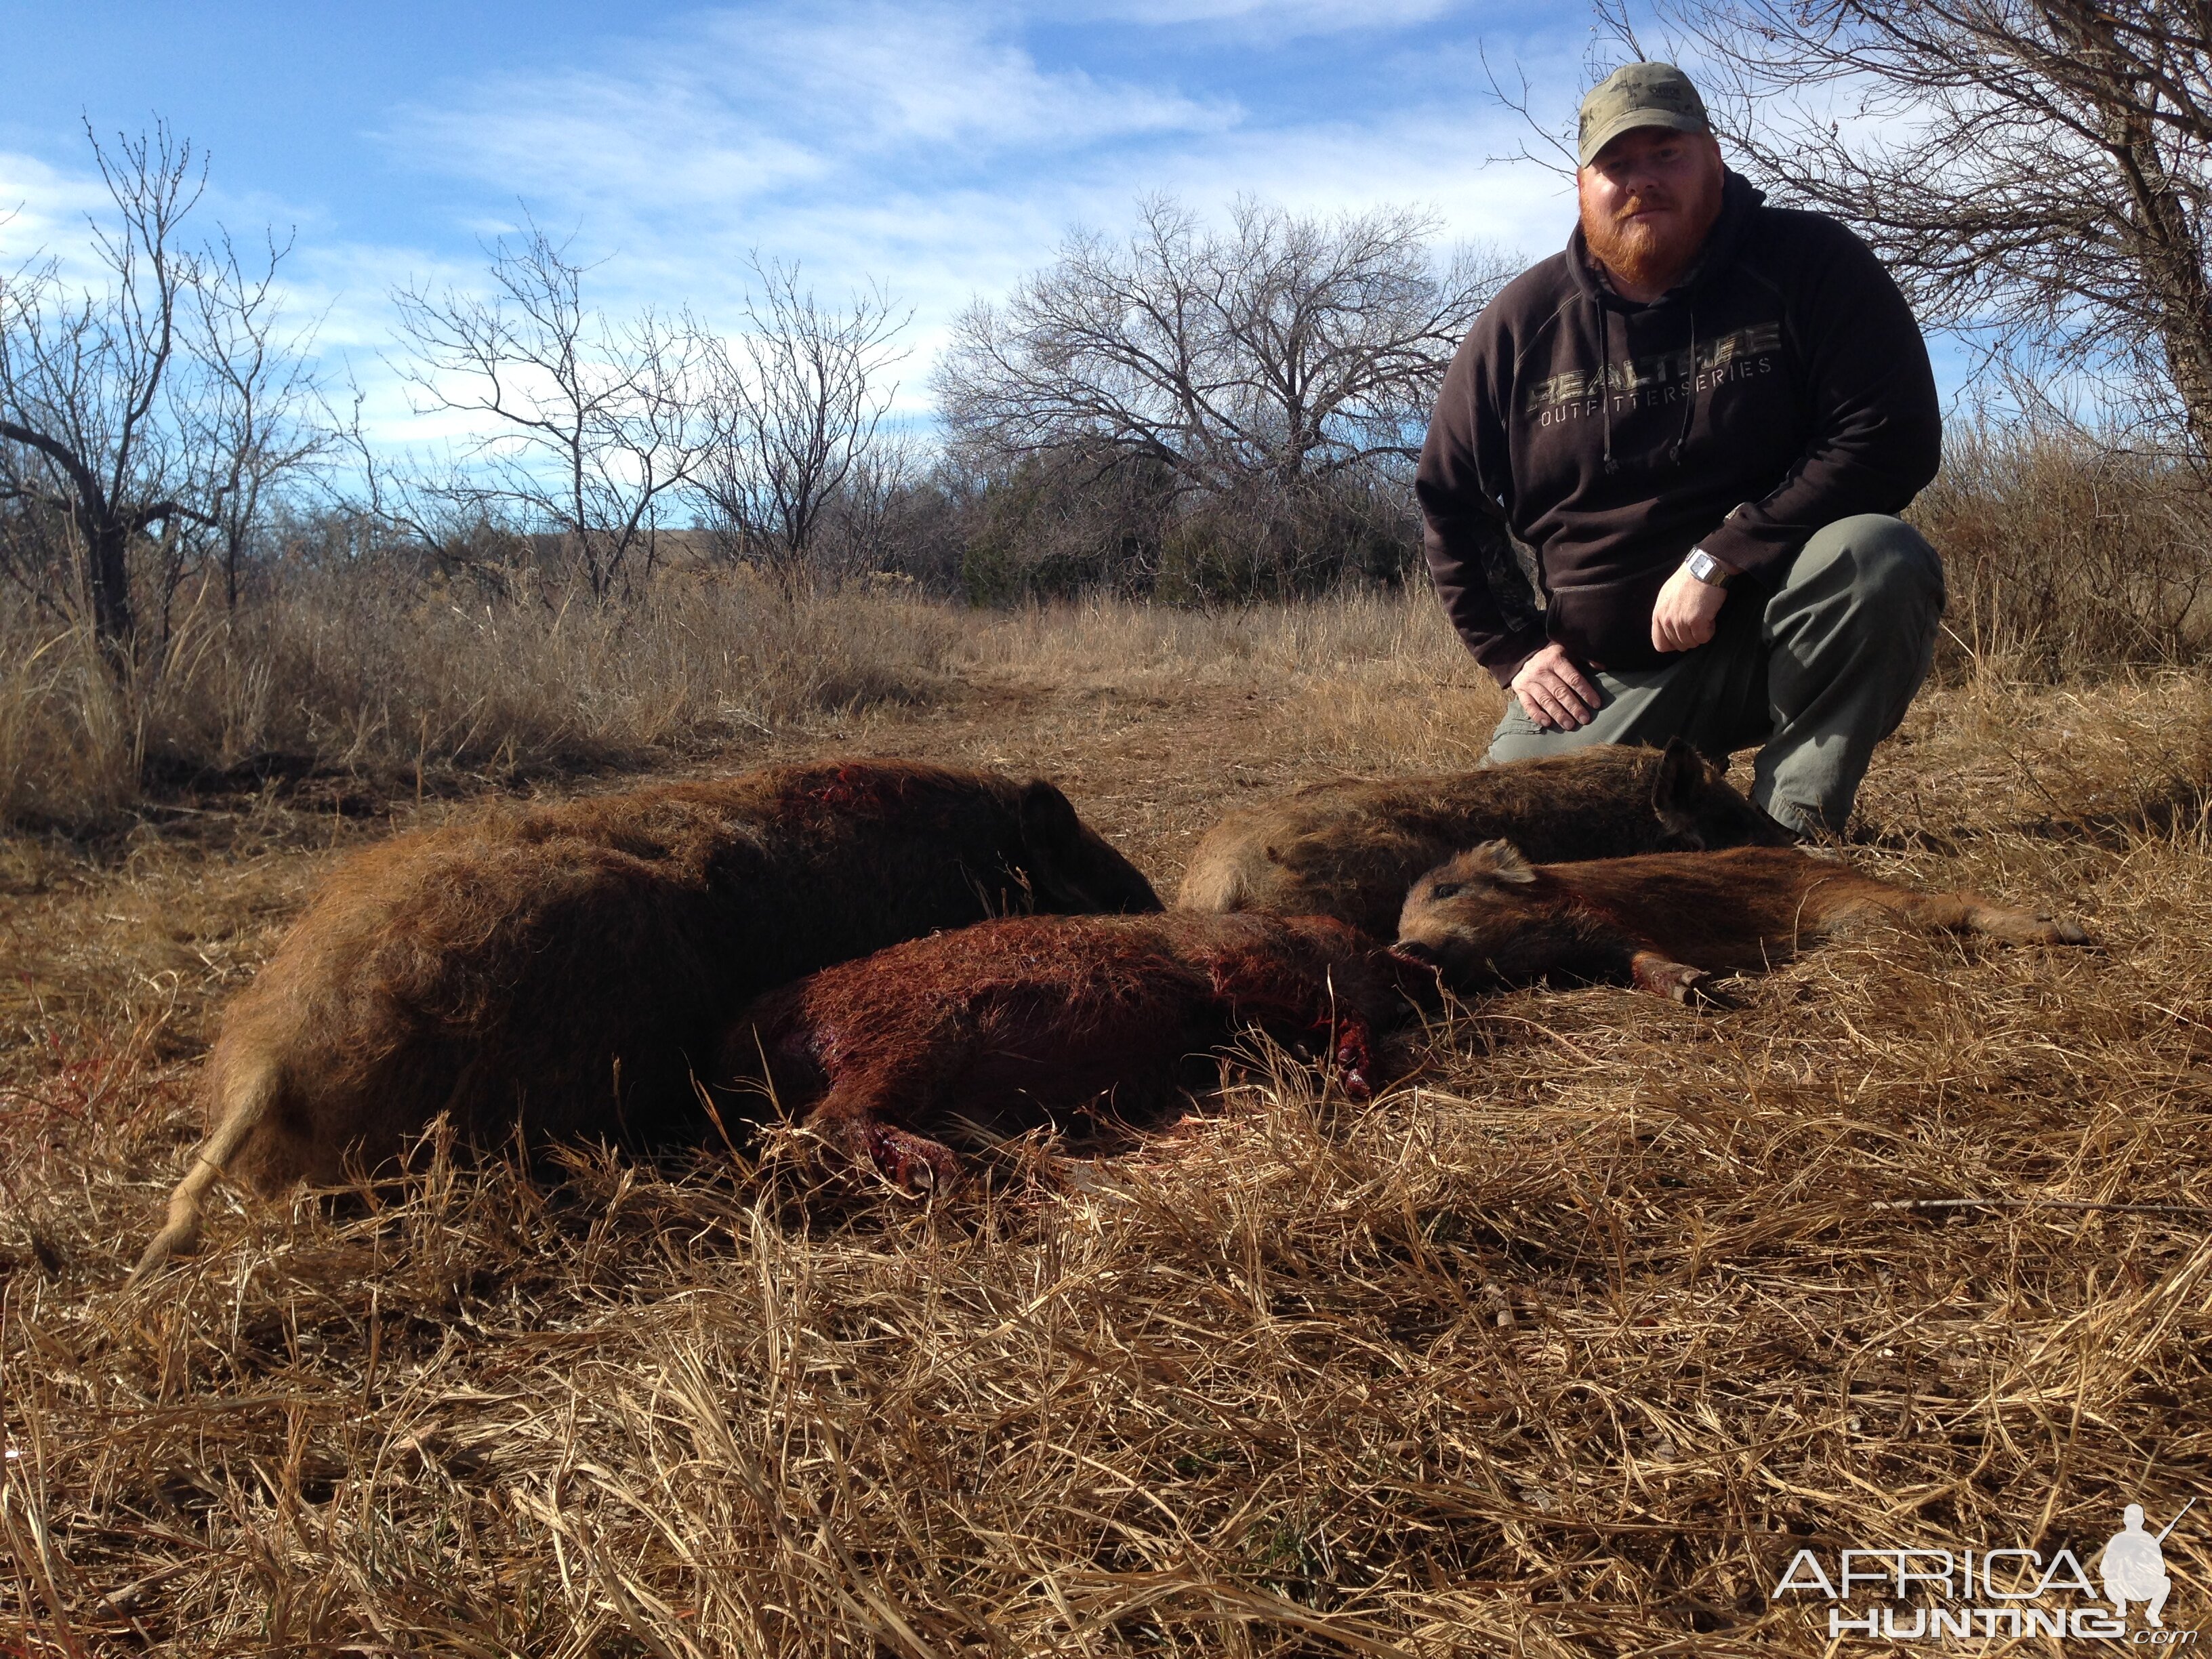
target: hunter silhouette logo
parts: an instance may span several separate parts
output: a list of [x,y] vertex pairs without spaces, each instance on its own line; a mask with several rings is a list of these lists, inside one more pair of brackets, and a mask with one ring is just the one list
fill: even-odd
[[2162,1610],[2171,1589],[2171,1580],[2165,1571],[2161,1545],[2197,1500],[2193,1497],[2168,1525],[2154,1537],[2143,1530],[2143,1510],[2140,1504],[2128,1504],[2124,1510],[2124,1529],[2108,1541],[2101,1555],[2100,1566],[2105,1593],[2121,1619],[2126,1619],[2130,1601],[2143,1601],[2148,1625],[2163,1629]]
[[[2095,1581],[2072,1549],[2062,1547],[2051,1555],[2025,1548],[1896,1547],[1843,1549],[1828,1562],[1813,1549],[1799,1549],[1770,1593],[1777,1601],[1793,1592],[1814,1592],[1826,1600],[1827,1637],[1909,1644],[1959,1638],[2039,1638],[2118,1641],[2155,1647],[2195,1647],[2197,1631],[2166,1629],[2162,1614],[2173,1584],[2163,1559],[2162,1545],[2197,1500],[2192,1498],[2160,1532],[2148,1532],[2142,1504],[2125,1505],[2122,1526],[2094,1559]],[[2144,1623],[2131,1634],[2128,1627],[2130,1607],[2139,1607]]]

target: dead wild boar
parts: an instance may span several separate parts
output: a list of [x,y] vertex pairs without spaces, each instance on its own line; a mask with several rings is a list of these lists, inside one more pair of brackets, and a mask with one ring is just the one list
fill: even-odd
[[1333,920],[1170,913],[1161,916],[1013,917],[891,946],[869,957],[825,969],[759,1000],[731,1026],[716,1073],[724,1082],[765,1082],[787,1109],[807,1109],[804,1122],[835,1150],[911,1189],[945,1187],[957,1179],[957,1159],[935,1135],[954,1116],[1003,1129],[1032,1125],[1102,1098],[1117,1118],[1153,1112],[1212,1068],[1207,1056],[1245,1025],[1334,1058],[1347,1091],[1364,1097],[1373,1076],[1375,1033],[1407,1018],[1421,995],[1437,1000],[1433,971],[1395,959],[1376,942]]
[[1051,783],[888,759],[778,766],[720,781],[658,786],[406,834],[356,856],[332,873],[258,978],[228,1006],[204,1074],[209,1130],[134,1278],[195,1242],[203,1194],[226,1173],[270,1195],[298,1181],[337,1182],[349,1155],[373,1168],[394,1157],[442,1110],[471,1141],[540,1140],[580,1131],[651,1138],[683,1124],[696,1107],[690,1079],[733,1013],[762,990],[904,939],[1012,911],[1158,911],[1146,878],[1091,829]]
[[1407,891],[1419,875],[1464,848],[1495,838],[1506,838],[1541,860],[1588,860],[1670,849],[1788,844],[1791,835],[1731,788],[1716,769],[1678,738],[1664,748],[1595,744],[1558,756],[1506,763],[1464,773],[1385,779],[1346,778],[1307,785],[1290,795],[1230,815],[1207,834],[1194,854],[1178,896],[1178,907],[1192,909],[1334,915],[1380,938],[1390,938]]
[[2089,937],[2075,924],[2005,908],[1968,892],[1920,892],[1792,848],[1750,848],[1534,866],[1505,842],[1494,842],[1460,854],[1420,878],[1405,900],[1396,951],[1436,967],[1447,984],[1460,989],[1531,983],[1541,978],[1625,982],[1683,1001],[1706,995],[1705,983],[1717,975],[1759,969],[1867,919],[1886,919],[1911,928],[1978,933],[2013,944],[2086,944]]

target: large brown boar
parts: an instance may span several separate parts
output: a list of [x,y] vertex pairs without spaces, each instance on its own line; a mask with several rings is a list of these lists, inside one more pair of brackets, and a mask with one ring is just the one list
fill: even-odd
[[896,941],[1010,911],[1158,911],[1161,904],[1143,876],[1087,826],[1052,784],[898,761],[850,761],[771,768],[723,781],[655,787],[402,836],[350,860],[332,875],[253,983],[228,1007],[206,1071],[207,1137],[172,1200],[167,1224],[139,1263],[141,1275],[195,1239],[203,1194],[226,1171],[268,1195],[299,1180],[337,1181],[349,1155],[373,1167],[393,1157],[441,1110],[473,1141],[590,1132],[648,1136],[668,1130],[693,1108],[690,1067],[708,1060],[728,1018],[759,991]]
[[2085,944],[2088,937],[2077,925],[2008,909],[1966,891],[1921,893],[1796,849],[1753,848],[1535,866],[1502,841],[1473,848],[1421,877],[1405,900],[1396,951],[1437,967],[1447,983],[1460,990],[1533,982],[1542,978],[1626,982],[1682,1000],[1701,995],[1712,975],[1761,969],[1868,918],[1884,918],[1911,927],[1979,933],[2009,943]]
[[1151,1113],[1212,1066],[1207,1056],[1246,1025],[1334,1059],[1348,1091],[1364,1096],[1373,1073],[1375,1035],[1413,1012],[1412,997],[1436,998],[1433,972],[1393,958],[1375,941],[1331,919],[1208,915],[1173,911],[1164,916],[1011,918],[892,946],[868,958],[834,966],[762,998],[732,1026],[718,1070],[724,1079],[761,1079],[832,1147],[910,1188],[945,1186],[957,1177],[957,1159],[934,1135],[954,1116],[1000,1128],[1034,1125],[1056,1112],[1103,1101],[1117,1117]]
[[1391,936],[1408,890],[1422,873],[1464,848],[1495,838],[1508,839],[1540,860],[1588,860],[1662,850],[1789,843],[1790,834],[1742,798],[1689,746],[1675,739],[1663,750],[1626,745],[1594,745],[1558,756],[1507,763],[1465,773],[1378,780],[1350,778],[1319,782],[1228,817],[1206,835],[1194,856],[1176,901],[1181,908],[1333,915],[1383,939]]

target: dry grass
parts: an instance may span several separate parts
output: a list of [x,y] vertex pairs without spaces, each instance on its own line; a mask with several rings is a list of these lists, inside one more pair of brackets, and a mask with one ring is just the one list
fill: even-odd
[[2186,466],[2088,442],[2078,434],[1968,426],[1948,434],[1942,472],[1911,512],[1943,556],[1951,592],[1942,659],[1954,673],[1973,659],[2053,684],[2081,673],[2203,663],[2212,655],[2212,497],[2204,477]]
[[[186,1092],[220,992],[252,969],[331,854],[386,828],[274,793],[84,847],[22,836],[0,844],[0,947],[21,976],[1,989],[6,1282],[0,1292],[0,1652],[209,1654],[1813,1654],[1830,1648],[1813,1599],[1765,1596],[1794,1549],[1916,1544],[2096,1549],[2134,1500],[2160,1523],[2212,1480],[2212,680],[2185,675],[2037,690],[1984,676],[1926,698],[1869,784],[1861,859],[1884,873],[2061,905],[2101,934],[2103,953],[2015,951],[1887,933],[1824,950],[1749,987],[1744,1009],[1703,1017],[1610,989],[1498,998],[1409,1041],[1407,1082],[1362,1107],[1274,1054],[1132,1157],[1089,1164],[1030,1142],[989,1156],[974,1188],[932,1206],[811,1184],[780,1141],[656,1166],[582,1152],[562,1182],[446,1161],[372,1194],[218,1214],[207,1255],[143,1291],[117,1288],[191,1137]],[[1479,749],[1496,707],[1417,599],[1201,618],[1110,606],[957,623],[930,700],[795,714],[731,758],[866,748],[1048,770],[1166,887],[1202,826],[1230,803],[1331,769],[1453,765]],[[2167,1541],[2170,1626],[2203,1624],[2212,1556],[2194,1513]]]
[[179,598],[169,634],[118,684],[83,628],[40,627],[19,614],[0,623],[0,821],[110,826],[149,782],[158,799],[167,787],[320,775],[382,793],[425,784],[441,791],[737,752],[821,713],[927,700],[943,685],[942,657],[961,631],[957,612],[894,592],[794,597],[744,572],[670,574],[635,604],[605,607],[517,575],[515,590],[499,599],[371,569],[299,579],[276,597],[227,615],[213,589]]

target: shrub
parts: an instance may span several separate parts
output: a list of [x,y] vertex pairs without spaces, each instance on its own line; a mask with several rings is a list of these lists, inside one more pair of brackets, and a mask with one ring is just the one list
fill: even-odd
[[2202,476],[2187,465],[2046,430],[1977,426],[1951,437],[1941,474],[1911,513],[1943,556],[1949,589],[1945,660],[1952,671],[1971,662],[1995,665],[2014,676],[2051,682],[2069,675],[2202,661],[2212,641],[2212,501]]

